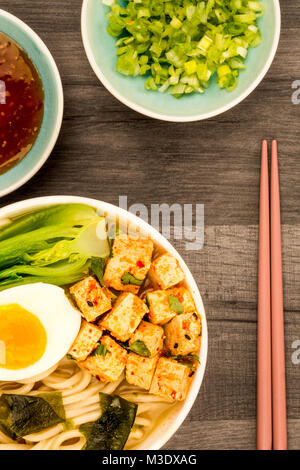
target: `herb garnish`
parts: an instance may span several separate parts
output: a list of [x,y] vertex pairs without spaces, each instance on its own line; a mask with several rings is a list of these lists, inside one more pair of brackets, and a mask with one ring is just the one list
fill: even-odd
[[93,257],[91,261],[91,265],[90,270],[98,279],[102,287],[105,287],[105,284],[103,279],[106,262],[107,258],[99,258]]
[[180,301],[177,296],[171,295],[168,296],[169,305],[170,309],[174,311],[174,312],[178,314],[182,314],[184,312],[184,308],[182,303]]
[[95,349],[91,355],[92,356],[99,355],[105,357],[107,353],[110,353],[110,351],[108,350],[106,345],[101,344],[99,345],[98,345],[96,349]]
[[200,361],[199,356],[192,354],[191,354],[184,356],[185,355],[169,356],[169,358],[188,366],[191,370],[195,370],[195,364],[193,363],[198,362],[200,365]]
[[75,360],[72,355],[68,353],[69,354],[66,354],[67,359],[71,360]]
[[127,272],[122,276],[121,281],[123,285],[132,285],[141,286],[144,280],[138,279],[130,273],[128,272]]
[[151,352],[150,351],[147,347],[144,342],[140,340],[136,340],[133,344],[128,347],[127,349],[141,356],[145,357],[149,357],[151,356]]

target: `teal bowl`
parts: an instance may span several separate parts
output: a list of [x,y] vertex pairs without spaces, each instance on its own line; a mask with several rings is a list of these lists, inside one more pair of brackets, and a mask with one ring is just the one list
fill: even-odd
[[51,54],[43,42],[32,29],[19,19],[0,8],[0,31],[10,37],[24,49],[35,65],[40,75],[43,84],[44,92],[44,114],[41,128],[38,136],[32,148],[22,161],[5,173],[0,175],[0,196],[3,196],[15,190],[25,183],[38,171],[48,158],[54,146],[60,131],[63,114],[63,92],[61,80],[57,67]]
[[116,98],[129,107],[145,115],[161,120],[182,122],[202,120],[215,116],[235,106],[248,96],[259,84],[267,72],[274,58],[278,45],[280,33],[280,8],[278,0],[265,0],[266,14],[257,21],[262,32],[262,43],[256,48],[250,49],[246,61],[247,69],[240,73],[238,87],[233,91],[220,90],[215,80],[203,95],[197,94],[187,95],[178,100],[167,93],[162,94],[155,91],[145,91],[144,86],[145,78],[124,76],[116,71],[116,53],[115,40],[106,32],[107,22],[105,15],[110,9],[102,4],[102,0],[83,0],[81,24],[83,42],[88,59],[94,71],[102,83]]

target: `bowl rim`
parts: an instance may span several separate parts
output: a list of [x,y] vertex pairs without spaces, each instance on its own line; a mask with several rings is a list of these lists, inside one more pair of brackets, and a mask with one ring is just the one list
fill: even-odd
[[102,72],[95,59],[88,39],[87,22],[87,11],[90,0],[83,0],[81,12],[81,32],[84,48],[89,62],[95,74],[107,90],[117,99],[128,107],[142,114],[155,119],[171,122],[192,122],[205,120],[221,114],[231,109],[243,101],[246,97],[250,95],[263,79],[267,73],[274,59],[279,44],[281,25],[281,13],[279,0],[273,0],[275,11],[275,32],[272,45],[271,52],[261,72],[249,87],[239,96],[231,102],[223,106],[217,110],[189,117],[172,115],[166,115],[145,109],[145,108],[137,104],[133,103],[116,90]]
[[[43,54],[47,57],[54,74],[58,97],[58,108],[55,125],[53,132],[46,148],[37,163],[22,177],[15,183],[0,191],[0,197],[4,196],[14,191],[19,188],[31,179],[39,170],[44,164],[49,157],[53,149],[59,135],[63,119],[64,103],[63,87],[58,68],[52,55],[43,40],[27,24],[17,17],[6,11],[7,10],[0,9],[0,17],[5,19],[6,18],[13,22],[29,36],[39,48]],[[24,157],[30,156],[30,152]],[[23,48],[22,44],[19,45]]]
[[[160,426],[163,430],[156,439],[152,440],[151,444],[146,447],[142,446],[144,442],[151,441],[151,433],[141,445],[137,447],[137,450],[157,450],[161,449],[180,427],[190,411],[197,397],[201,387],[206,367],[208,348],[208,337],[206,316],[200,292],[194,278],[186,264],[180,255],[170,242],[153,227],[135,215],[119,207],[106,202],[86,197],[57,195],[58,196],[47,196],[28,199],[4,206],[0,210],[0,219],[10,217],[43,207],[57,204],[74,203],[80,203],[89,205],[107,214],[115,216],[128,223],[139,228],[142,232],[147,234],[156,242],[170,253],[177,258],[184,272],[187,285],[191,291],[198,310],[202,318],[202,341],[200,355],[200,364],[195,374],[186,399],[184,402],[180,402],[180,409],[171,411],[172,416],[166,418]],[[166,420],[165,427],[163,425]]]

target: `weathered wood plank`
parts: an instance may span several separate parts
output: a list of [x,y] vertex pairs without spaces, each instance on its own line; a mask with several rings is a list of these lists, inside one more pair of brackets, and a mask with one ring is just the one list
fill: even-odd
[[[255,434],[256,430],[255,419],[251,420],[239,420],[217,421],[203,421],[196,426],[196,423],[191,423],[187,420],[176,434],[168,443],[164,448],[170,450],[183,449],[182,445],[184,442],[184,449],[195,450],[238,450],[242,449],[247,450],[255,449],[255,443],[256,439]],[[300,427],[300,420],[288,420],[288,441],[290,450],[299,450],[299,441]],[[218,435],[218,440],[214,437]]]
[[[201,389],[190,416],[191,421],[213,420],[254,419],[256,414],[256,322],[250,322],[226,320],[226,321],[209,320],[208,324],[209,340],[209,348],[207,368]],[[294,419],[299,418],[300,408],[299,382],[300,376],[300,365],[293,364],[292,355],[294,351],[292,345],[295,340],[300,339],[300,324],[295,321],[291,323],[287,323],[285,328],[286,350],[286,371],[288,388],[287,399],[288,405],[287,412],[289,418]]]
[[[119,191],[127,193],[131,203],[139,201],[149,204],[153,202],[174,202],[174,194],[178,203],[191,202],[204,203],[207,207],[206,217],[209,225],[237,224],[251,224],[257,218],[259,162],[260,142],[262,138],[275,136],[279,139],[282,198],[282,215],[284,223],[299,223],[299,214],[295,209],[300,193],[297,177],[300,165],[296,140],[300,107],[291,103],[291,82],[298,78],[298,66],[300,55],[297,38],[300,10],[295,4],[283,4],[283,30],[279,51],[273,66],[263,82],[251,96],[236,108],[220,116],[204,122],[179,125],[152,120],[139,115],[116,101],[99,83],[89,66],[82,47],[79,20],[81,1],[51,1],[40,16],[40,1],[27,2],[2,0],[2,7],[19,15],[37,30],[52,50],[60,68],[65,88],[66,106],[64,124],[59,142],[50,160],[35,179],[3,202],[25,198],[35,195],[73,192],[99,197],[115,203]],[[82,171],[74,170],[74,161]]]

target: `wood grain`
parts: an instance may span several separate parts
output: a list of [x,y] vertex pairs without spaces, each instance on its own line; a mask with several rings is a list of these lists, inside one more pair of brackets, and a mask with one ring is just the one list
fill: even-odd
[[283,260],[286,327],[286,361],[287,371],[289,448],[300,449],[300,366],[292,363],[292,342],[300,338],[300,215],[299,208],[300,186],[299,129],[300,107],[292,104],[292,82],[300,78],[299,66],[300,2],[282,2],[282,35],[276,59],[265,79],[246,100],[234,109],[204,122],[177,124],[155,121],[138,114],[122,105],[103,88],[90,68],[82,46],[80,30],[80,16],[81,0],[1,0],[1,7],[25,21],[41,36],[52,52],[60,70],[64,86],[65,112],[61,134],[50,159],[34,178],[22,188],[1,200],[1,206],[30,197],[57,194],[70,194],[95,197],[118,205],[119,195],[127,195],[129,204],[142,203],[149,207],[154,203],[200,203],[205,205],[205,246],[200,252],[186,252],[184,242],[173,241],[176,247],[189,265],[202,293],[207,313],[209,330],[209,356],[206,374],[199,396],[187,420],[167,445],[166,449],[255,449],[256,324],[257,306],[257,250],[260,147],[262,138],[277,138],[279,142],[283,243]]

